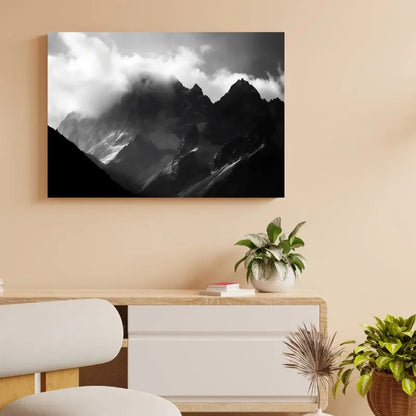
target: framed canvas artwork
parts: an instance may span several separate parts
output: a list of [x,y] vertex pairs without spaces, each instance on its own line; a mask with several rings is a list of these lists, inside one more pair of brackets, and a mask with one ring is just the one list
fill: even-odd
[[48,197],[284,197],[284,33],[126,33],[61,32],[48,34]]

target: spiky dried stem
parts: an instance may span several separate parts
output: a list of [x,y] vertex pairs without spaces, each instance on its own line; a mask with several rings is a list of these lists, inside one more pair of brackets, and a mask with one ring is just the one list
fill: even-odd
[[285,342],[283,343],[287,346],[289,351],[282,354],[289,360],[284,365],[288,368],[295,369],[300,374],[306,377],[309,382],[309,386],[308,390],[310,394],[316,389],[318,400],[318,407],[320,403],[320,386],[325,384],[329,386],[330,382],[333,382],[333,373],[339,369],[337,361],[343,349],[339,347],[335,348],[333,346],[335,335],[329,338],[322,333],[312,324],[309,330],[304,323],[303,327],[299,327],[297,331],[290,333]]

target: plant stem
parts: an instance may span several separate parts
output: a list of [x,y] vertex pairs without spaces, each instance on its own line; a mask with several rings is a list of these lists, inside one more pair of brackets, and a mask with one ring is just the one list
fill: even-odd
[[320,408],[320,394],[319,381],[317,381],[317,395],[318,407],[318,411]]

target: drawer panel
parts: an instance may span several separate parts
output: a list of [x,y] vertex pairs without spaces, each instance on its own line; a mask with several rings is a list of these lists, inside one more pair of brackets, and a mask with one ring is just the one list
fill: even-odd
[[319,305],[257,305],[233,306],[229,305],[223,306],[175,306],[146,305],[144,306],[129,306],[128,313],[128,335],[148,333],[220,332],[233,333],[271,333],[282,332],[286,333],[295,330],[300,324],[313,322],[317,327],[319,323]]
[[161,396],[177,398],[178,401],[188,401],[195,397],[234,397],[236,401],[251,397],[262,399],[273,398],[277,401],[281,398],[295,397],[299,400],[310,401],[306,380],[294,371],[284,367],[282,353],[286,348],[283,342],[284,336],[206,335],[193,336],[147,335],[149,336],[134,336],[129,340],[128,357],[128,384],[129,388],[150,392]]

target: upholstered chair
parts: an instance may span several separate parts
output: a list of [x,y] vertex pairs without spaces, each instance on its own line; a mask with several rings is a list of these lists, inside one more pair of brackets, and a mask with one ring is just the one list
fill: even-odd
[[[91,386],[62,388],[62,379],[74,380],[68,384],[77,385],[77,368],[84,366],[103,363],[114,359],[122,346],[123,334],[122,322],[117,311],[111,303],[98,299],[84,299],[20,304],[0,305],[0,416],[116,416],[180,416],[180,412],[171,402],[152,394],[120,388],[101,386]],[[43,389],[50,391],[38,392],[41,386],[36,386],[36,378],[33,373],[42,373]]]

